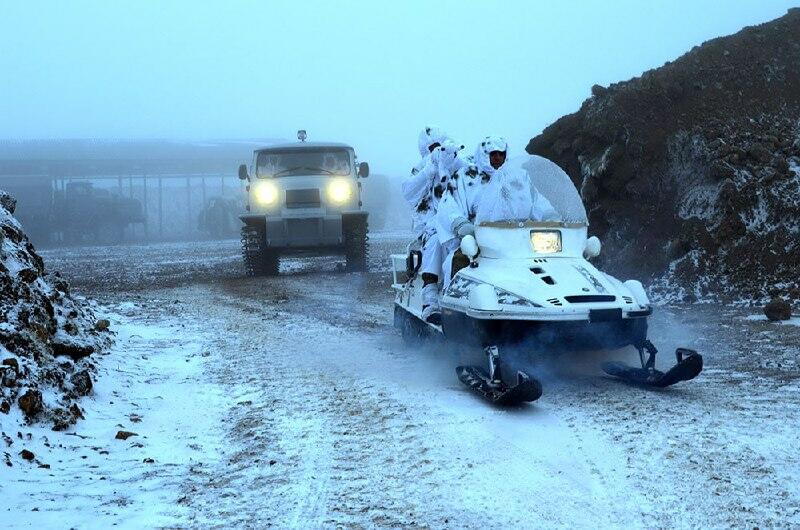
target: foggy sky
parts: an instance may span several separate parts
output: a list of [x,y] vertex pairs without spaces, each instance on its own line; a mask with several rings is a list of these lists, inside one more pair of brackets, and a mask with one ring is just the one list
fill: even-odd
[[416,137],[420,128],[427,123],[440,125],[471,149],[486,134],[501,134],[508,138],[512,155],[521,153],[528,140],[561,115],[576,111],[593,85],[625,80],[675,58],[701,42],[782,16],[797,0],[691,0],[651,1],[519,2],[427,1],[358,2],[276,1],[248,2],[144,1],[0,1],[0,138],[115,138],[236,139],[273,137],[293,139],[297,128],[308,129],[309,139],[351,142],[362,160],[369,160],[374,171],[403,175],[417,159]]

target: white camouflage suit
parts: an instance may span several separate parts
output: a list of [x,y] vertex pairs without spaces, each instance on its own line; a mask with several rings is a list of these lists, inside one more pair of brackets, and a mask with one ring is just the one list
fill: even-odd
[[443,265],[444,285],[448,285],[450,280],[453,254],[458,247],[461,237],[474,232],[473,224],[484,187],[489,183],[498,170],[492,167],[489,161],[489,153],[496,151],[507,152],[507,142],[500,136],[488,136],[477,147],[471,163],[460,169],[452,178],[438,208],[435,224],[445,257]]
[[532,186],[528,174],[523,171],[507,169],[505,164],[496,170],[489,162],[489,154],[494,151],[507,152],[507,143],[502,137],[488,136],[477,147],[472,164],[463,168],[451,179],[447,191],[440,202],[436,218],[437,232],[443,246],[445,258],[443,269],[445,287],[450,283],[452,259],[462,237],[474,233],[474,225],[486,221],[513,220],[555,220],[560,216],[547,199]]
[[[436,233],[436,225],[435,220],[439,202],[447,188],[451,177],[465,164],[458,154],[464,147],[456,144],[438,127],[426,127],[419,135],[418,147],[422,158],[412,170],[410,176],[402,185],[403,196],[413,209],[414,230],[421,243],[422,249],[421,273],[433,275],[438,279],[441,275],[442,259],[442,248]],[[423,287],[423,303],[426,307],[425,318],[433,312],[438,312],[438,284],[430,284]],[[435,144],[439,145],[431,149]]]

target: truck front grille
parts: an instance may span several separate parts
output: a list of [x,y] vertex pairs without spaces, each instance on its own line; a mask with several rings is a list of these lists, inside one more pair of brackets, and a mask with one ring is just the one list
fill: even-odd
[[319,240],[321,236],[320,220],[315,218],[310,219],[291,219],[287,220],[287,235],[291,244],[300,244],[298,245],[310,244]]
[[310,189],[286,190],[286,208],[319,208],[321,205],[319,189],[315,188]]

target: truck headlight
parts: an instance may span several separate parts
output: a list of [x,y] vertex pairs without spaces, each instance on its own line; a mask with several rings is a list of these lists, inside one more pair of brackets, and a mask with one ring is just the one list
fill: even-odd
[[255,185],[254,194],[257,202],[262,205],[267,206],[274,204],[278,200],[279,191],[276,185],[271,182],[260,182]]
[[561,231],[542,231],[536,230],[530,233],[531,242],[534,252],[539,253],[555,253],[562,251]]
[[352,187],[349,181],[342,179],[335,179],[328,184],[327,193],[330,201],[336,204],[342,204],[348,201],[352,195]]

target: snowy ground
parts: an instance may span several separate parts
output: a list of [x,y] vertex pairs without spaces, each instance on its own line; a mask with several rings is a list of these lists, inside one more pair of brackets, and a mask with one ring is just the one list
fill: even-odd
[[[6,527],[238,527],[473,528],[496,527],[788,527],[800,525],[800,458],[796,443],[800,406],[800,326],[769,323],[753,316],[757,311],[703,306],[662,308],[653,319],[653,341],[662,348],[664,365],[677,344],[698,348],[705,356],[707,369],[696,381],[664,391],[649,391],[612,381],[599,374],[594,357],[566,363],[545,358],[532,369],[543,379],[545,395],[535,404],[507,411],[488,407],[468,393],[454,377],[454,359],[441,356],[435,343],[419,351],[408,350],[391,327],[391,295],[387,273],[349,274],[338,272],[335,259],[289,260],[280,278],[243,278],[236,241],[44,251],[48,267],[63,270],[77,291],[95,297],[109,309],[118,337],[114,350],[99,359],[100,375],[94,395],[84,401],[87,417],[68,434],[30,427],[11,434],[10,455],[28,447],[48,469],[16,459],[0,473],[1,519]],[[373,236],[373,269],[385,268],[384,255],[403,247],[404,239],[394,233]],[[113,438],[121,428],[139,434],[124,441]]]

